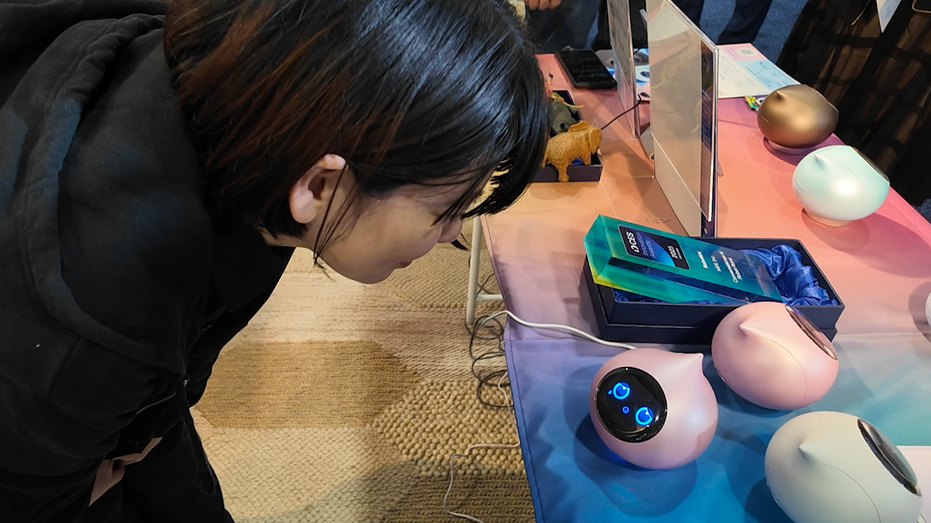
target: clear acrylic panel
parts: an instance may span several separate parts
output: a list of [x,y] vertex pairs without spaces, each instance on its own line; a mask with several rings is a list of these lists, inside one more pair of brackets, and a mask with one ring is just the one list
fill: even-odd
[[[629,0],[607,0],[608,22],[611,46],[615,56],[615,77],[623,110],[632,109],[637,103],[637,91],[630,24],[630,18]],[[620,119],[624,127],[636,138],[640,137],[639,111],[635,109],[623,115]]]
[[691,236],[713,236],[717,162],[717,47],[669,0],[647,0],[648,37],[650,60],[651,122],[654,149],[655,175],[683,227]]

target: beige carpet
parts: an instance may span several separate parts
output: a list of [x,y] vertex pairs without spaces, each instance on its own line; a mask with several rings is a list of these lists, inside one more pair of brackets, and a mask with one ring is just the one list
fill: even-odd
[[[444,514],[441,501],[447,489],[450,457],[477,443],[512,444],[518,441],[511,410],[486,408],[475,399],[477,382],[470,372],[469,335],[464,326],[468,254],[443,245],[383,283],[368,287],[313,268],[309,252],[297,252],[269,303],[222,352],[203,399],[193,412],[208,454],[221,483],[229,511],[239,523],[340,522],[425,522],[464,521]],[[533,511],[519,449],[476,449],[471,457],[456,459],[456,479],[450,498],[450,509],[490,522],[533,522]],[[487,389],[485,400],[503,401],[497,389]],[[482,278],[492,273],[487,258],[483,257]],[[484,340],[477,351],[493,349],[497,343]],[[484,305],[478,312],[488,313],[501,305]],[[484,365],[503,368],[503,358]]]

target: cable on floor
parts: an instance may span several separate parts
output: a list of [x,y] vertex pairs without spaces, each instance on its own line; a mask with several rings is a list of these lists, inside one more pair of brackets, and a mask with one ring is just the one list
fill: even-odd
[[[509,391],[505,391],[505,387],[509,388],[508,373],[506,368],[493,371],[487,374],[480,374],[475,367],[477,362],[504,357],[503,335],[504,327],[498,318],[505,315],[517,323],[531,328],[560,330],[603,345],[630,350],[638,348],[628,344],[603,340],[570,326],[555,324],[529,322],[518,317],[508,310],[503,310],[479,318],[470,332],[469,355],[472,360],[472,373],[479,381],[476,398],[484,405],[495,408],[507,408],[513,413],[513,406]],[[454,453],[450,458],[449,484],[443,499],[443,509],[449,515],[476,523],[485,523],[480,519],[463,513],[451,511],[448,506],[448,499],[453,487],[455,475],[455,459],[468,457],[473,450],[481,448],[520,448],[519,442],[514,444],[477,444],[468,447],[464,453]],[[483,387],[488,386],[493,379],[497,379],[495,386],[504,398],[504,404],[494,404],[485,400],[482,395]],[[498,343],[496,348],[475,357],[474,344],[476,339],[490,340],[497,336]],[[487,329],[494,337],[479,337],[475,334],[482,329]],[[497,330],[487,325],[491,321]]]

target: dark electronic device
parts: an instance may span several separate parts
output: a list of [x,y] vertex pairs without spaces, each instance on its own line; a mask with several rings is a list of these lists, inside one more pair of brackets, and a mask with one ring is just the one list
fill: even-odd
[[699,353],[676,353],[661,349],[641,348],[617,354],[604,363],[594,375],[589,394],[589,411],[596,434],[614,454],[634,465],[650,469],[668,469],[680,466],[693,460],[707,448],[716,430],[718,417],[718,405],[712,388],[703,372],[703,355]]
[[651,375],[639,369],[628,367],[622,367],[607,374],[599,384],[597,397],[598,415],[605,428],[615,437],[626,442],[638,442],[648,440],[657,434],[665,422],[667,406],[662,388]]
[[559,50],[554,54],[574,87],[588,89],[609,89],[617,87],[616,81],[595,52],[590,49]]

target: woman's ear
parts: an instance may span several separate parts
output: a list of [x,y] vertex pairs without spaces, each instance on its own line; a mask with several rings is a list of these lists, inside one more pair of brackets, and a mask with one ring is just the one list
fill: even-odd
[[347,164],[346,160],[339,155],[327,154],[315,163],[291,188],[289,192],[289,206],[292,217],[297,223],[308,224],[323,213],[327,208],[335,193],[338,181]]

